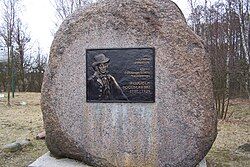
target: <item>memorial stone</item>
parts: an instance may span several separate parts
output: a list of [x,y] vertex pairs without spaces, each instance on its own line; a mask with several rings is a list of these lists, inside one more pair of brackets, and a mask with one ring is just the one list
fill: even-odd
[[210,64],[201,39],[190,30],[180,9],[171,0],[105,0],[77,11],[63,22],[55,36],[51,49],[48,67],[45,74],[42,91],[42,107],[44,123],[46,134],[46,144],[52,154],[57,157],[67,157],[82,161],[90,166],[123,167],[189,167],[197,165],[205,156],[211,147],[216,137],[217,132],[216,128],[217,124],[216,114],[213,104],[213,96]]

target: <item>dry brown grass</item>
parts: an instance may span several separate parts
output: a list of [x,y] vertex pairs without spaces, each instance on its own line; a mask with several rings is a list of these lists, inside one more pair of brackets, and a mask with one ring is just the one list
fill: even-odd
[[237,99],[232,101],[231,100],[231,104],[229,108],[228,118],[226,120],[218,122],[218,136],[211,149],[207,156],[207,160],[211,167],[250,167],[250,152],[246,153],[239,152],[237,149],[240,146],[246,143],[250,143],[250,101],[248,100]]
[[[5,153],[0,149],[0,167],[19,167],[26,166],[48,151],[43,140],[35,140],[35,135],[43,130],[42,115],[40,107],[40,93],[16,93],[16,97],[10,101],[12,105],[10,108],[6,106],[6,98],[0,100],[0,148],[4,145],[12,142],[18,139],[30,139],[32,143],[32,146],[28,146],[20,151],[13,153]],[[219,121],[218,128],[218,136],[212,148],[206,157],[209,167],[246,167],[250,166],[250,158],[249,153],[242,153],[235,151],[239,146],[250,142],[250,100],[238,100],[240,99],[232,101],[229,112],[230,118],[224,121]],[[20,106],[21,101],[27,102],[27,106]]]
[[[5,98],[0,100],[0,148],[1,148],[6,144],[13,142],[19,139],[30,139],[32,144],[31,146],[27,146],[20,151],[13,153],[5,153],[0,149],[0,167],[22,167],[26,166],[32,162],[37,158],[48,151],[43,140],[36,140],[35,138],[37,133],[41,132],[43,130],[42,115],[40,107],[40,93],[16,93],[15,98],[11,100],[11,107],[7,107],[6,104],[7,99]],[[25,102],[28,104],[25,106],[21,106],[20,103]]]

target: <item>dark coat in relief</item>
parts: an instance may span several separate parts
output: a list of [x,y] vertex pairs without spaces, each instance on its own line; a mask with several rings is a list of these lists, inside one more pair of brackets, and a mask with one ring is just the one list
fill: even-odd
[[95,75],[95,74],[89,78],[87,82],[87,99],[90,101],[105,101],[114,100],[123,101],[127,101],[128,99],[122,90],[113,76],[109,74],[100,76],[101,75]]

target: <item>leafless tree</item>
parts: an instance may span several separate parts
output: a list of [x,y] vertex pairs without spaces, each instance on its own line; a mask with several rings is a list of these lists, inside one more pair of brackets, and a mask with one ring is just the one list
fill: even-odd
[[249,49],[250,43],[249,34],[250,34],[249,0],[233,0],[217,1],[213,3],[210,1],[204,0],[204,5],[196,4],[194,0],[189,0],[192,11],[191,16],[191,26],[195,31],[199,35],[204,39],[204,42],[209,53],[212,65],[215,101],[215,105],[219,116],[219,118],[225,119],[227,114],[229,99],[239,97],[246,98],[250,98],[249,90],[250,90],[249,84],[250,79],[249,78],[250,73],[249,66]]
[[25,56],[26,46],[30,41],[31,39],[28,33],[27,34],[27,30],[26,26],[23,25],[20,19],[18,19],[16,25],[16,30],[14,38],[17,45],[16,48],[17,54],[17,56],[18,54],[16,63],[18,71],[17,70],[18,74],[19,86],[19,91],[26,91],[25,78],[25,71],[24,60]]
[[37,50],[31,55],[25,58],[25,65],[26,77],[25,75],[26,88],[28,91],[35,92],[40,92],[41,90],[41,89],[45,68],[47,64],[47,55],[42,52],[39,46],[38,46]]
[[10,101],[11,81],[12,69],[13,61],[12,63],[13,58],[14,36],[15,27],[17,16],[18,6],[19,0],[2,0],[0,5],[2,10],[3,10],[3,16],[2,18],[3,22],[0,28],[0,36],[3,40],[5,45],[7,48],[8,61],[7,66],[8,66],[7,75],[7,87],[8,97],[8,101],[7,105],[10,106]]
[[194,32],[196,32],[196,28],[197,24],[196,25],[198,17],[197,16],[197,12],[196,7],[197,9],[197,4],[196,0],[188,0],[189,6],[190,4],[191,12],[189,20],[190,18],[191,22],[191,25],[193,26],[191,26]]
[[[250,18],[249,17],[249,0],[246,1],[246,4],[244,8],[244,0],[238,0],[238,7],[239,19],[240,25],[239,23],[240,29],[240,38],[242,47],[242,51],[245,58],[247,62],[250,62],[249,58],[250,58],[249,48],[248,43],[249,38],[248,34]],[[250,69],[248,66],[248,71],[249,73],[245,74],[247,75],[245,78],[245,83],[242,85],[244,86],[247,93],[249,100],[250,98],[249,84],[250,80],[249,77],[250,71]]]
[[65,18],[71,14],[77,9],[81,7],[85,6],[91,3],[93,1],[91,0],[50,0],[52,4],[56,11],[56,18],[57,20],[55,24],[57,28]]

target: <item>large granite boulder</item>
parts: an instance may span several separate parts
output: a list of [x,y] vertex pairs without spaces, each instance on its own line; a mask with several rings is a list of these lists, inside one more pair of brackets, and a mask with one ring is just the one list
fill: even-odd
[[[213,106],[213,95],[209,59],[205,52],[201,39],[190,30],[180,9],[171,0],[107,0],[77,11],[63,22],[55,36],[51,49],[48,68],[45,74],[42,92],[42,107],[47,145],[52,154],[58,157],[67,157],[80,160],[91,166],[148,167],[163,167],[167,166],[180,167],[194,166],[202,160],[211,147],[216,137],[217,132],[216,128],[217,124],[216,113]],[[147,103],[89,103],[86,99],[86,49],[97,48],[143,48],[150,47],[155,48],[155,102]]]

